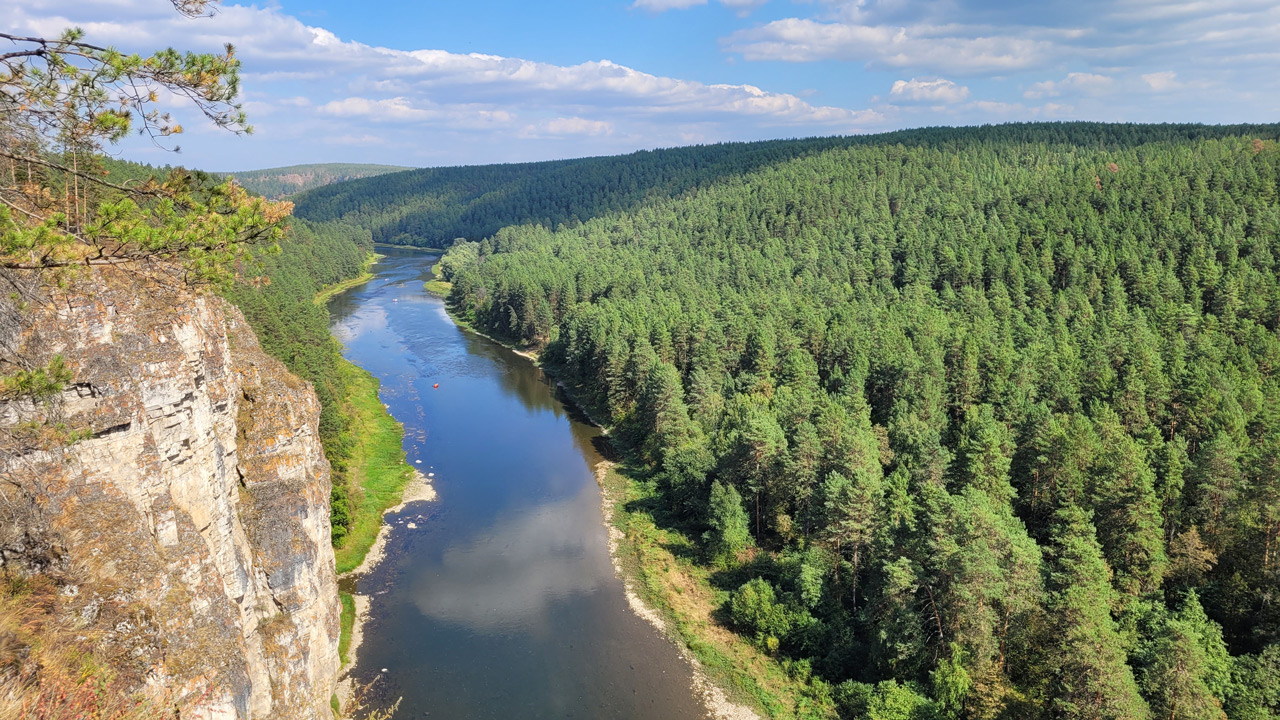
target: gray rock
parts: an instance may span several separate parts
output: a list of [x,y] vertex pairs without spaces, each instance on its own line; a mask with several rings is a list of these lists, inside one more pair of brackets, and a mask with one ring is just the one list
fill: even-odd
[[[0,398],[0,561],[7,572],[47,573],[75,590],[63,594],[68,615],[101,632],[104,656],[115,658],[119,675],[201,717],[326,719],[338,669],[339,607],[329,526],[330,475],[318,438],[319,406],[313,391],[262,351],[240,313],[217,297],[116,269],[82,270],[65,289],[49,288],[13,274],[2,284],[20,289],[0,301],[0,358],[16,366],[37,367],[60,353],[73,371],[73,384],[50,403]],[[90,436],[73,442],[36,429],[60,425],[71,431],[87,429]]]

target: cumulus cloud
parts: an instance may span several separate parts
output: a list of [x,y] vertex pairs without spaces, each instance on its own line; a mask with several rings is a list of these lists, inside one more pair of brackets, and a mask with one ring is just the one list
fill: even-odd
[[963,110],[977,113],[988,122],[1029,121],[1051,119],[1060,119],[1073,113],[1075,108],[1069,105],[1058,103],[1046,103],[1042,105],[1028,105],[1018,102],[1008,102],[989,100],[976,100],[963,105]]
[[362,97],[349,97],[324,103],[316,109],[322,114],[345,118],[361,118],[376,122],[388,122],[411,123],[431,122],[456,127],[469,127],[509,123],[515,118],[512,113],[502,110],[457,105],[438,107],[428,104],[417,106],[409,98],[401,97],[373,100]]
[[[1046,3],[999,3],[988,0],[824,0],[775,4],[769,20],[735,20],[726,12],[705,13],[721,24],[720,46],[729,61],[773,61],[772,65],[739,64],[731,70],[734,83],[714,83],[717,67],[697,66],[685,77],[646,71],[594,55],[553,63],[525,57],[360,43],[286,13],[277,6],[223,5],[214,19],[188,21],[158,0],[0,0],[9,32],[52,35],[73,24],[85,29],[88,41],[140,52],[168,46],[212,52],[234,42],[243,62],[246,106],[258,133],[235,141],[197,121],[199,115],[175,105],[177,118],[193,131],[183,139],[185,162],[215,170],[322,160],[377,161],[424,165],[542,159],[572,154],[605,154],[676,144],[859,132],[912,125],[1074,117],[1141,121],[1190,120],[1213,122],[1270,121],[1279,110],[1280,82],[1272,71],[1280,57],[1280,4],[1270,0],[1224,0],[1214,3],[1153,0],[1052,0]],[[626,0],[635,9],[653,14],[711,5],[745,14],[766,0]],[[127,156],[165,164],[175,159],[149,147],[131,147]],[[637,12],[628,22],[651,22]],[[795,64],[821,61],[810,70]]]
[[969,89],[946,79],[922,80],[913,78],[908,81],[899,80],[894,83],[889,94],[895,99],[914,102],[954,103],[962,101],[969,96]]
[[[709,83],[649,73],[601,58],[567,65],[493,54],[452,52],[436,48],[396,49],[347,40],[326,28],[311,26],[275,7],[223,5],[213,18],[194,21],[180,17],[166,3],[149,0],[0,0],[14,32],[51,35],[72,24],[85,28],[88,41],[139,51],[169,46],[214,52],[233,42],[245,68],[244,85],[251,96],[258,136],[250,139],[313,136],[366,142],[371,138],[404,143],[407,153],[480,152],[497,144],[462,142],[500,132],[505,147],[520,139],[578,137],[595,144],[583,149],[595,153],[674,144],[681,135],[695,131],[715,140],[776,134],[768,128],[785,128],[790,135],[857,131],[884,119],[874,111],[810,103],[796,95],[745,84]],[[692,5],[696,0],[641,0],[671,9]],[[761,0],[716,0],[733,9],[750,9]],[[367,123],[376,123],[387,132],[368,134]],[[469,155],[466,160],[512,158]],[[199,144],[183,142],[188,154]],[[442,136],[425,143],[426,135]]]
[[722,40],[723,49],[747,60],[802,62],[837,60],[862,62],[873,68],[899,68],[947,74],[1001,74],[1082,63],[1092,67],[1138,67],[1159,57],[1203,63],[1259,63],[1280,59],[1280,4],[1267,0],[1223,0],[1215,3],[1148,0],[1078,0],[1072,3],[992,3],[987,0],[953,0],[942,4],[917,0],[826,0],[808,5],[811,12],[734,31]]
[[976,109],[988,114],[1006,119],[1023,116],[1028,116],[1033,114],[1032,110],[1020,103],[1009,103],[1000,101],[978,100],[969,104],[970,108]]
[[[568,66],[489,54],[451,52],[433,49],[403,51],[342,40],[326,29],[309,26],[276,10],[226,5],[213,20],[196,22],[165,15],[112,25],[103,37],[148,46],[161,43],[213,50],[234,42],[248,72],[245,79],[262,83],[332,80],[338,72],[354,85],[393,95],[385,98],[347,98],[319,104],[330,115],[374,117],[397,120],[426,119],[432,116],[416,109],[426,97],[441,105],[487,103],[506,106],[514,114],[525,105],[586,107],[643,114],[676,112],[748,115],[780,123],[811,122],[853,125],[875,115],[838,108],[813,106],[794,95],[764,91],[751,85],[710,84],[650,74],[603,59]],[[19,11],[19,29],[33,29],[37,24],[61,28],[71,23],[61,16],[39,22]],[[80,23],[87,29],[102,23]]]
[[320,140],[327,145],[354,146],[368,146],[381,145],[385,143],[385,139],[381,137],[368,134],[353,135],[351,134],[345,134],[341,135],[326,135]]

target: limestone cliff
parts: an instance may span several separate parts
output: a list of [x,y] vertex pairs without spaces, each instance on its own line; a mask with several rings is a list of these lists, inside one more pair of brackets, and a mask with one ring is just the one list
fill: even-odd
[[[50,403],[0,398],[0,573],[57,575],[62,586],[62,612],[99,637],[99,654],[110,657],[117,673],[179,710],[180,718],[331,718],[329,702],[338,670],[339,607],[330,537],[330,473],[318,439],[319,406],[312,389],[263,352],[239,312],[216,297],[111,269],[80,273],[63,289],[51,289],[17,276],[0,276],[7,297],[0,299],[0,356],[11,373],[16,363],[37,366],[60,354],[73,372],[72,384]],[[57,426],[80,437],[58,437]]]

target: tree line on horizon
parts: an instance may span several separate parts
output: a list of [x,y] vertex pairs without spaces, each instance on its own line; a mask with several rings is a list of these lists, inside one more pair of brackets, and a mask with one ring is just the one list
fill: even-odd
[[1229,136],[1280,137],[1280,125],[1119,124],[1115,123],[1065,122],[1061,123],[1012,123],[995,126],[921,128],[878,134],[716,144],[641,151],[625,155],[538,162],[419,169],[338,183],[304,192],[294,197],[296,215],[319,223],[341,219],[369,230],[375,242],[439,248],[458,238],[481,240],[510,225],[539,224],[549,228],[578,223],[606,214],[634,210],[645,202],[682,195],[722,179],[736,177],[771,165],[837,148],[899,144],[906,146],[957,147],[986,143],[1035,142],[1068,147],[1115,149],[1156,141],[1178,142]]

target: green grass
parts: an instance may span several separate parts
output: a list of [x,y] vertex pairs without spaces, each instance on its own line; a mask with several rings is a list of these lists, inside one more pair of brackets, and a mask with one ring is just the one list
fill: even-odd
[[413,468],[407,463],[402,445],[404,428],[387,413],[378,395],[379,381],[364,370],[343,359],[341,367],[349,391],[348,410],[354,442],[349,465],[351,469],[352,525],[341,545],[335,548],[336,569],[339,575],[358,567],[372,546],[383,523],[383,511],[399,503],[405,487],[413,476]]
[[642,600],[662,616],[674,639],[698,659],[711,682],[729,694],[734,701],[752,706],[764,717],[804,720],[827,720],[837,716],[824,683],[790,675],[780,662],[754,646],[749,640],[716,623],[711,614],[728,599],[728,593],[713,586],[710,569],[689,559],[697,556],[695,541],[680,532],[658,527],[650,514],[641,510],[628,511],[625,506],[644,507],[653,494],[646,485],[624,476],[615,466],[604,477],[605,488],[615,502],[612,524],[622,533],[617,552],[623,571]]
[[373,264],[380,258],[385,256],[370,252],[366,257],[363,263],[361,273],[355,277],[326,286],[316,293],[313,301],[318,305],[326,302],[336,294],[365,283],[375,277],[370,270]]
[[432,265],[431,270],[434,279],[424,283],[424,289],[429,293],[438,297],[447,298],[451,290],[452,286],[450,282],[444,280],[442,271],[439,261]]
[[354,597],[351,593],[339,592],[341,607],[339,653],[341,664],[344,667],[350,663],[348,656],[355,620],[355,606]]

